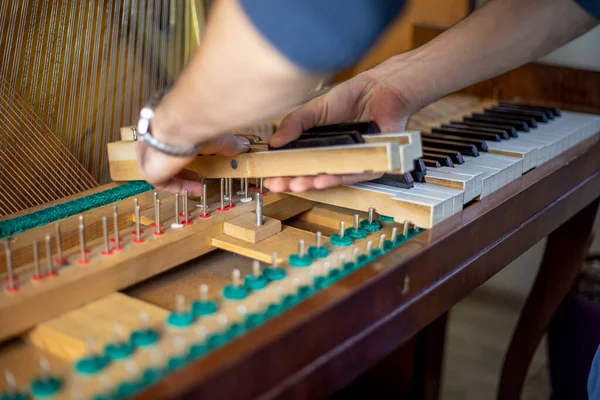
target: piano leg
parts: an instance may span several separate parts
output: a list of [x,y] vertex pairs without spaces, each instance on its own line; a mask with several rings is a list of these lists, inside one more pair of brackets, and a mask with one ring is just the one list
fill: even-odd
[[590,204],[549,235],[541,266],[531,291],[521,314],[505,357],[499,385],[498,400],[512,400],[520,398],[523,386],[529,366],[535,352],[557,309],[570,290],[582,266],[590,246],[593,232],[593,226],[600,198]]

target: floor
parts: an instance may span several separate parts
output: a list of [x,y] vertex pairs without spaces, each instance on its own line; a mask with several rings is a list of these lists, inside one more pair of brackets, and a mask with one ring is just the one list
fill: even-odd
[[[498,381],[504,355],[523,304],[523,300],[501,294],[484,286],[454,307],[451,313],[447,336],[447,342],[441,400],[480,400],[495,399]],[[530,368],[523,395],[521,400],[547,400],[550,396],[549,376],[547,367],[546,348],[545,340],[538,349]]]

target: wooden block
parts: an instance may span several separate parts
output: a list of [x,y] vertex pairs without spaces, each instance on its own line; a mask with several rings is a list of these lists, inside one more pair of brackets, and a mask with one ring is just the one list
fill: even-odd
[[[186,168],[196,172],[201,176],[207,178],[224,178],[263,177],[333,174],[350,174],[367,172],[408,171],[412,168],[414,156],[421,152],[414,152],[415,144],[401,145],[397,142],[380,143],[287,150],[250,152],[233,157],[229,157],[213,155],[196,157]],[[121,142],[108,143],[109,165],[112,179],[116,181],[138,180],[143,178],[138,171],[135,148],[135,142]]]
[[134,132],[135,126],[126,126],[120,128],[120,137],[121,141],[134,141]]
[[24,338],[39,348],[58,357],[69,360],[76,360],[85,354],[87,341],[90,337],[97,345],[99,350],[114,339],[114,327],[117,323],[122,326],[124,337],[128,337],[131,332],[140,326],[140,313],[144,312],[148,314],[149,320],[149,327],[156,327],[163,324],[168,311],[156,306],[123,294],[116,292],[55,318],[40,324],[26,334]]
[[271,218],[263,216],[263,223],[260,227],[256,225],[256,213],[247,213],[236,218],[229,220],[224,223],[223,230],[224,234],[252,243],[257,243],[280,232],[281,230],[281,221]]
[[[307,247],[314,244],[316,236],[314,233],[288,226],[283,226],[280,232],[258,243],[254,244],[247,241],[223,234],[213,238],[212,243],[215,247],[271,264],[273,252],[277,252],[277,261],[279,265],[283,265],[287,260],[290,255],[298,252],[298,244],[299,240],[304,240]],[[322,236],[322,245],[325,246],[328,242],[327,236]]]

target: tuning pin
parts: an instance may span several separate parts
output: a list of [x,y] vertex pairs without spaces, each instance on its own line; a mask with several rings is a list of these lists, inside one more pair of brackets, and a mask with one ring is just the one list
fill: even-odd
[[178,229],[183,227],[184,225],[180,223],[179,203],[179,193],[175,193],[175,221],[172,225],[171,223],[171,228]]
[[367,257],[370,257],[372,254],[372,241],[369,240],[367,243],[366,249],[366,253]]
[[202,206],[202,213],[199,217],[199,218],[204,219],[209,218],[210,214],[208,213],[207,200],[207,185],[203,184]]
[[384,251],[385,249],[385,242],[386,236],[385,234],[381,234],[379,238],[379,250]]
[[344,221],[340,221],[339,236],[340,238],[344,238],[345,232],[345,223]]
[[111,238],[111,242],[115,244],[113,250],[118,251],[122,250],[122,246],[120,244],[122,240],[120,237],[119,233],[118,220],[118,214],[117,205],[113,206],[113,224],[114,236],[112,240]]
[[209,289],[207,285],[206,284],[202,284],[199,289],[200,293],[200,300],[203,302],[208,302],[208,291]]
[[55,260],[56,264],[60,266],[63,265],[67,264],[67,260],[63,256],[62,251],[61,232],[60,225],[57,221],[55,225],[56,237],[56,241],[57,259]]
[[373,223],[374,217],[374,209],[373,207],[369,207],[368,212],[368,223],[371,224]]
[[179,314],[184,314],[187,312],[186,307],[185,298],[183,295],[179,294],[177,295],[176,296],[176,312]]
[[164,233],[161,228],[161,222],[160,224],[161,218],[161,200],[157,199],[155,203],[155,223],[153,224],[155,228],[154,236],[160,236],[164,234]]
[[48,233],[45,237],[46,262],[46,277],[54,277],[58,275],[58,273],[57,272],[53,270],[53,264],[51,250],[51,237]]
[[221,207],[217,208],[217,212],[224,212],[228,210],[225,206],[225,198],[226,198],[224,190],[225,190],[225,179],[221,177],[220,184],[220,206]]
[[354,214],[354,224],[353,228],[355,232],[359,230],[360,226],[360,220],[359,222],[360,217],[359,214]]
[[316,246],[314,246],[318,249],[320,249],[322,245],[322,234],[319,230],[319,232],[316,232]]
[[396,244],[397,240],[398,232],[397,234],[398,230],[397,227],[393,227],[391,236],[392,234],[391,240],[393,244]]
[[[90,252],[86,248],[85,229],[84,224],[80,222],[79,226],[79,244],[80,252],[79,250],[80,257],[79,262],[78,260],[79,265],[85,265],[89,264],[89,260],[87,258],[87,254]],[[84,220],[81,216],[80,221],[81,222]]]
[[408,236],[409,228],[409,222],[406,220],[405,219],[403,226],[403,236],[406,237]]
[[103,230],[104,246],[104,250],[100,253],[103,255],[111,255],[112,251],[110,247],[109,236],[108,231],[107,218],[106,216],[102,216],[102,226]]
[[34,270],[32,277],[32,281],[40,281],[43,279],[43,275],[41,273],[40,269],[39,252],[39,248],[38,241],[34,240],[32,245],[33,253],[33,262],[34,266],[33,270]]
[[262,205],[262,198],[260,194],[256,194],[256,226],[259,227],[263,225]]

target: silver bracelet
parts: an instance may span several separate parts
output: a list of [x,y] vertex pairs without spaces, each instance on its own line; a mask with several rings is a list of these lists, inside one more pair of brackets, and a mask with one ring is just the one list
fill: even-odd
[[156,93],[152,96],[147,105],[142,108],[140,112],[140,118],[137,125],[137,134],[139,135],[140,141],[142,141],[152,148],[162,153],[176,157],[187,157],[197,155],[200,147],[200,145],[195,145],[191,147],[186,147],[174,146],[161,141],[154,137],[150,131],[150,122],[154,115],[154,110],[162,98],[168,90],[164,90]]

